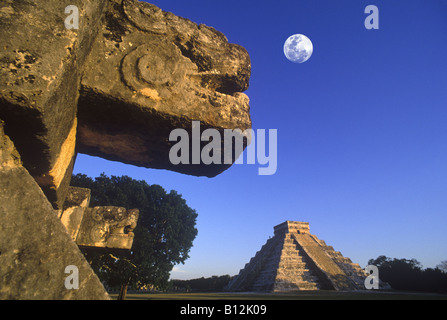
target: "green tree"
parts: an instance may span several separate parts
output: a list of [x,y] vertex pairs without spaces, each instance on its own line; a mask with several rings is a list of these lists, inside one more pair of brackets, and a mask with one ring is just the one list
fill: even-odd
[[415,259],[392,259],[382,255],[375,259],[368,260],[368,264],[375,265],[379,268],[379,276],[382,281],[389,283],[392,288],[398,290],[424,291],[427,292],[447,292],[447,273],[443,272],[440,268],[430,269],[432,268],[422,269],[422,265]]
[[437,268],[441,270],[442,272],[447,273],[447,260],[443,260],[445,261],[441,261],[441,262],[438,266],[437,264]]
[[136,208],[140,210],[137,226],[134,231],[135,235],[132,250],[121,250],[111,253],[84,249],[84,254],[102,281],[110,287],[121,287],[120,297],[124,299],[129,285],[137,289],[152,287],[163,289],[168,285],[169,274],[174,265],[185,262],[197,234],[196,223],[197,213],[187,205],[185,200],[175,191],[166,192],[160,185],[149,185],[144,180],[139,181],[126,176],[117,177],[113,176],[109,177],[103,174],[93,179],[83,174],[77,174],[72,177],[71,186],[90,188],[91,192],[91,199],[90,206],[118,206],[130,209]]
[[176,279],[171,280],[172,286],[174,288],[177,290],[182,290],[187,292],[191,291],[202,292],[216,292],[223,291],[233,277],[226,275],[221,276],[213,276],[209,278],[202,277],[197,279],[185,280],[174,280]]
[[377,266],[379,270],[379,276],[381,280],[390,284],[393,289],[404,290],[417,290],[417,283],[419,282],[421,271],[421,264],[417,260],[413,259],[410,260],[406,259],[392,259],[384,256],[380,256],[376,259],[372,259],[368,261],[368,264]]

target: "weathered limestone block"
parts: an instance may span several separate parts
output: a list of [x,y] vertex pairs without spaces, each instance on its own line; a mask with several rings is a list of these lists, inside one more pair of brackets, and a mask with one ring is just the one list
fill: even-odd
[[79,246],[112,248],[123,249],[131,249],[133,241],[134,235],[133,231],[137,224],[139,209],[133,209],[129,210],[119,207],[106,206],[102,207],[95,207],[86,209],[76,241]]
[[5,135],[4,130],[4,123],[0,118],[0,170],[6,172],[10,170],[10,169],[14,169],[22,166],[22,163],[20,155],[17,151],[13,143],[9,138],[9,137]]
[[231,165],[206,165],[201,164],[173,165],[169,160],[169,151],[174,143],[167,140],[172,129],[186,129],[191,134],[193,120],[201,121],[201,131],[210,128],[220,129],[223,140],[223,129],[244,129],[251,128],[248,97],[241,92],[248,88],[251,67],[248,53],[241,46],[229,43],[225,36],[211,27],[196,24],[188,20],[163,11],[152,4],[130,0],[113,0],[104,17],[104,22],[85,65],[79,104],[78,146],[80,152],[139,166],[172,170],[193,175],[215,176]]
[[[37,181],[55,208],[61,208],[70,179],[75,157],[76,131],[77,126],[76,117],[80,80],[80,71],[97,32],[106,0],[93,1],[85,0],[45,0],[21,1],[5,0],[0,3],[0,118],[6,122],[5,130],[16,146],[22,157],[23,165]],[[69,4],[79,7],[79,30],[66,30],[64,22],[67,16],[65,9]]]
[[[0,120],[0,271],[0,299],[110,299],[103,286],[57,216],[55,211],[35,181],[22,165],[20,157],[9,137],[4,134],[3,124]],[[69,275],[64,272],[67,266],[76,266],[79,271],[79,289],[68,290],[65,286],[65,280]]]
[[64,203],[63,210],[61,213],[60,219],[64,225],[74,241],[75,241],[78,235],[81,225],[84,214],[90,203],[91,193],[90,189],[85,188],[73,187],[69,187],[68,194]]

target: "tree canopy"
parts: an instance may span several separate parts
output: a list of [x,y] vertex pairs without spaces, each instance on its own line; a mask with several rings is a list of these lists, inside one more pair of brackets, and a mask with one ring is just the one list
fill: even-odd
[[377,266],[379,271],[379,278],[383,281],[388,283],[393,289],[398,290],[424,291],[427,292],[447,292],[447,273],[444,272],[438,267],[434,269],[431,268],[423,269],[421,263],[415,259],[392,259],[382,255],[375,259],[369,259],[368,264]]
[[187,292],[191,291],[196,292],[220,292],[224,290],[224,289],[233,278],[229,275],[223,275],[221,276],[214,276],[207,278],[202,277],[200,278],[188,280],[176,280],[174,279],[170,281],[172,286],[171,290],[178,291],[182,291]]
[[117,206],[129,209],[138,208],[140,212],[137,226],[134,231],[135,235],[132,250],[120,250],[112,253],[88,250],[83,250],[86,257],[102,281],[108,286],[114,288],[124,285],[130,285],[136,289],[153,287],[162,288],[167,286],[170,272],[175,264],[184,263],[189,256],[189,252],[197,233],[195,226],[197,215],[196,211],[190,208],[180,194],[175,191],[166,192],[160,185],[150,185],[142,180],[138,181],[126,176],[117,177],[113,176],[109,177],[103,174],[93,179],[83,174],[77,174],[72,177],[71,186],[89,188],[91,191],[91,199],[90,206]]

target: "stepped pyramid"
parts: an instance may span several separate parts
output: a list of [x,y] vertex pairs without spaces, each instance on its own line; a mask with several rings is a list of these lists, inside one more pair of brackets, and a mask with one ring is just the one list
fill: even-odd
[[363,269],[330,246],[309,232],[309,223],[305,222],[287,221],[274,227],[274,237],[269,239],[261,249],[229,284],[225,290],[230,291],[255,291],[278,292],[287,292],[303,290],[354,290],[365,289],[364,282],[367,275]]

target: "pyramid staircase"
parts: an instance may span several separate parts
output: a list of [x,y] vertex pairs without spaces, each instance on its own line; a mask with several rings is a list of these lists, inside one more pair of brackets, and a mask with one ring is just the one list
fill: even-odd
[[230,291],[280,292],[289,292],[305,290],[355,290],[364,288],[365,273],[358,264],[354,264],[349,258],[343,257],[341,253],[334,250],[331,246],[327,246],[325,242],[310,234],[309,229],[309,224],[305,222],[287,221],[274,227],[275,236],[269,239],[233,280],[229,284],[225,290]]

